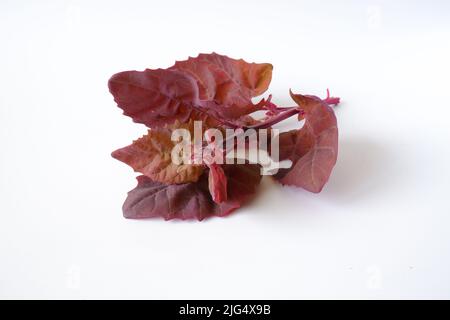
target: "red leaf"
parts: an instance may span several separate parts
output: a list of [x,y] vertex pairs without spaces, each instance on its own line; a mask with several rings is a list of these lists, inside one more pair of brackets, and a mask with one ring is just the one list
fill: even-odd
[[206,61],[217,66],[227,74],[233,82],[237,83],[240,86],[249,90],[250,97],[254,97],[260,95],[267,90],[271,80],[273,67],[270,63],[248,63],[242,59],[236,60],[223,55],[213,53],[211,54],[199,54],[198,59]]
[[208,181],[209,190],[214,202],[218,203],[222,203],[222,202],[227,200],[227,179],[223,170],[221,166],[217,164],[211,164],[210,167]]
[[124,114],[131,117],[135,122],[142,123],[150,127],[164,126],[166,124],[170,124],[177,120],[181,122],[186,122],[190,119],[197,120],[207,120],[208,114],[199,108],[200,103],[197,83],[192,77],[180,71],[159,69],[153,70],[147,69],[143,71],[127,71],[118,73],[112,76],[109,81],[109,89],[119,107],[124,110]]
[[234,119],[253,112],[257,110],[258,106],[252,103],[251,98],[262,94],[268,87],[270,83],[273,68],[271,64],[265,63],[258,64],[254,63],[248,63],[241,59],[238,60],[214,53],[210,54],[201,54],[195,58],[190,58],[185,61],[177,61],[171,69],[181,70],[189,74],[196,79],[199,89],[200,98],[206,102],[205,106],[208,107],[214,106],[209,102],[213,101],[221,106],[217,110],[221,116],[227,119]]
[[136,219],[141,218],[162,217],[166,220],[173,219],[193,219],[202,220],[205,218],[213,216],[225,216],[241,206],[255,191],[261,179],[259,166],[255,165],[224,165],[223,168],[228,180],[228,199],[219,204],[213,201],[208,188],[208,175],[204,174],[197,183],[192,183],[169,185],[156,182],[145,176],[141,176],[137,177],[138,183],[137,187],[129,192],[123,207],[124,217]]
[[204,170],[202,165],[188,164],[176,164],[172,162],[171,153],[176,144],[171,139],[171,135],[174,129],[186,129],[190,131],[192,136],[194,128],[192,122],[181,124],[177,122],[173,126],[162,128],[149,129],[147,134],[133,142],[132,144],[117,150],[112,153],[112,157],[127,164],[132,167],[135,171],[143,174],[155,181],[172,184],[177,183],[196,182]]
[[319,98],[311,96],[306,96],[291,93],[291,96],[304,111],[305,125],[300,129],[282,133],[280,136],[280,160],[290,159],[293,163],[290,169],[281,169],[279,173],[275,176],[282,184],[299,186],[309,191],[317,193],[321,191],[323,187],[328,180],[337,159],[338,147],[338,134],[336,118],[332,109],[328,104]]

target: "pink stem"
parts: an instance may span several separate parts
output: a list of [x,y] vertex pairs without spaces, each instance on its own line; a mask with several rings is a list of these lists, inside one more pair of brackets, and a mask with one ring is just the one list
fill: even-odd
[[254,125],[245,127],[245,129],[261,129],[268,128],[279,122],[280,122],[294,115],[299,113],[303,113],[303,110],[302,110],[297,107],[292,107],[294,108],[288,108],[287,110],[280,113],[270,118],[269,118],[262,122]]
[[330,105],[334,105],[335,106],[339,104],[340,102],[340,98],[338,97],[330,97],[330,93],[328,88],[327,91],[327,96],[323,101]]
[[[268,128],[275,124],[284,120],[294,115],[299,114],[304,114],[304,111],[300,109],[297,107],[293,107],[291,108],[287,108],[287,111],[283,112],[264,121],[255,125],[240,128],[244,130],[249,129],[263,129]],[[224,148],[222,148],[224,153],[225,156],[230,150],[227,149],[228,142],[229,140],[234,141],[234,139],[239,135],[232,135],[234,136],[228,138],[228,139],[224,140],[222,144]],[[234,144],[233,149],[235,146]]]

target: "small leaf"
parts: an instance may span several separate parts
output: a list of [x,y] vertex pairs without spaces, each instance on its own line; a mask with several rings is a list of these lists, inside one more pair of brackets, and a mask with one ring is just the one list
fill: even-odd
[[174,185],[170,185],[156,182],[145,176],[141,176],[137,177],[138,183],[137,187],[129,192],[123,207],[124,217],[133,219],[157,217],[162,217],[166,220],[173,219],[193,219],[202,220],[208,217],[215,216],[226,216],[234,210],[238,208],[254,194],[261,179],[259,166],[255,165],[224,165],[223,169],[228,181],[227,191],[228,195],[228,199],[219,204],[213,201],[208,188],[208,175],[204,174],[201,176],[198,182]]
[[222,203],[222,202],[227,200],[227,179],[223,170],[221,166],[217,164],[211,164],[209,172],[208,183],[210,193],[214,202],[218,203]]
[[172,130],[179,128],[188,129],[191,133],[191,137],[193,137],[193,124],[192,122],[183,125],[177,124],[169,128],[159,128],[148,130],[148,134],[135,141],[130,145],[126,147],[117,150],[112,153],[113,157],[129,165],[137,172],[141,173],[155,181],[171,184],[177,184],[197,181],[203,171],[203,166],[190,164],[176,164],[172,162],[171,153],[175,145],[171,138]]
[[275,177],[280,183],[288,185],[294,185],[316,193],[320,192],[327,181],[336,162],[338,150],[338,131],[336,118],[333,111],[326,102],[317,97],[294,94],[291,91],[291,96],[304,111],[305,125],[300,129],[287,132],[281,133],[279,142],[280,148],[280,160],[284,160],[288,159],[292,161],[292,167],[288,169],[281,169]]

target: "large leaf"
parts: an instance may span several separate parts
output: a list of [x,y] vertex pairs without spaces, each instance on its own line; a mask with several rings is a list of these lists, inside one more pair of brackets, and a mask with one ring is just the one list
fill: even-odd
[[130,145],[112,152],[113,157],[129,165],[137,172],[141,173],[155,181],[170,184],[177,184],[197,181],[203,171],[203,165],[183,164],[176,164],[172,161],[171,154],[175,144],[171,139],[172,130],[177,129],[188,129],[193,137],[193,122],[182,124],[177,123],[172,126],[164,128],[157,128],[149,130],[147,134],[135,141]]
[[280,160],[284,160],[288,159],[292,161],[292,167],[288,169],[281,169],[275,178],[279,180],[282,184],[298,186],[315,193],[320,192],[327,181],[336,162],[338,150],[338,131],[336,118],[332,109],[328,104],[319,98],[311,96],[306,96],[291,93],[292,98],[304,111],[305,124],[300,130],[294,130],[280,134]]
[[123,109],[125,115],[130,116],[135,122],[142,123],[149,127],[158,127],[173,123],[177,120],[182,122],[186,122],[190,119],[195,120],[202,120],[212,125],[216,123],[210,119],[210,115],[215,111],[211,109],[209,114],[201,108],[200,104],[198,88],[195,79],[181,71],[173,70],[156,69],[156,70],[147,69],[143,71],[126,71],[115,74],[110,79],[108,85],[110,91],[119,107]]
[[195,78],[198,84],[200,98],[206,107],[214,106],[211,101],[221,106],[217,109],[221,116],[230,119],[234,119],[250,113],[258,109],[258,106],[252,103],[251,98],[262,94],[268,87],[270,83],[273,69],[272,65],[267,63],[248,63],[241,59],[239,60],[233,59],[223,55],[213,53],[211,54],[201,54],[195,58],[190,58],[184,61],[177,61],[171,69],[183,71]]
[[214,53],[210,54],[200,54],[198,57],[199,60],[207,61],[217,66],[227,74],[233,82],[238,84],[241,87],[249,90],[250,97],[254,97],[260,95],[267,90],[271,80],[273,67],[270,63],[248,63],[242,59],[236,60],[223,55]]
[[227,190],[228,196],[227,200],[217,204],[211,197],[208,186],[208,174],[204,173],[196,183],[190,183],[174,185],[168,185],[154,181],[145,176],[141,176],[137,177],[138,183],[137,187],[129,192],[126,200],[123,206],[124,217],[136,219],[141,218],[162,217],[166,220],[173,219],[195,219],[200,220],[212,216],[225,216],[241,206],[250,196],[254,194],[261,178],[259,165],[224,165],[223,168],[228,181],[228,185]]

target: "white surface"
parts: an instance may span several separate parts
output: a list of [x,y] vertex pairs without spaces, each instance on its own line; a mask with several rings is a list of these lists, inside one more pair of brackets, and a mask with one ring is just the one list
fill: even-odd
[[[1,145],[0,298],[430,298],[450,298],[450,206],[449,202],[450,128],[449,82],[450,66],[450,4],[446,1],[251,1],[153,1],[27,1],[3,1],[0,5],[0,129]],[[202,222],[133,221],[122,218],[121,207],[127,192],[135,186],[134,174],[127,166],[111,158],[110,151],[128,144],[146,130],[120,114],[106,88],[108,77],[122,70],[167,67],[177,59],[212,51],[257,62],[271,62],[275,68],[270,91],[279,105],[290,105],[287,89],[324,96],[327,86],[344,101],[336,110],[340,129],[340,155],[332,177],[323,192],[317,195],[263,181],[257,199],[227,218],[215,218]]]

